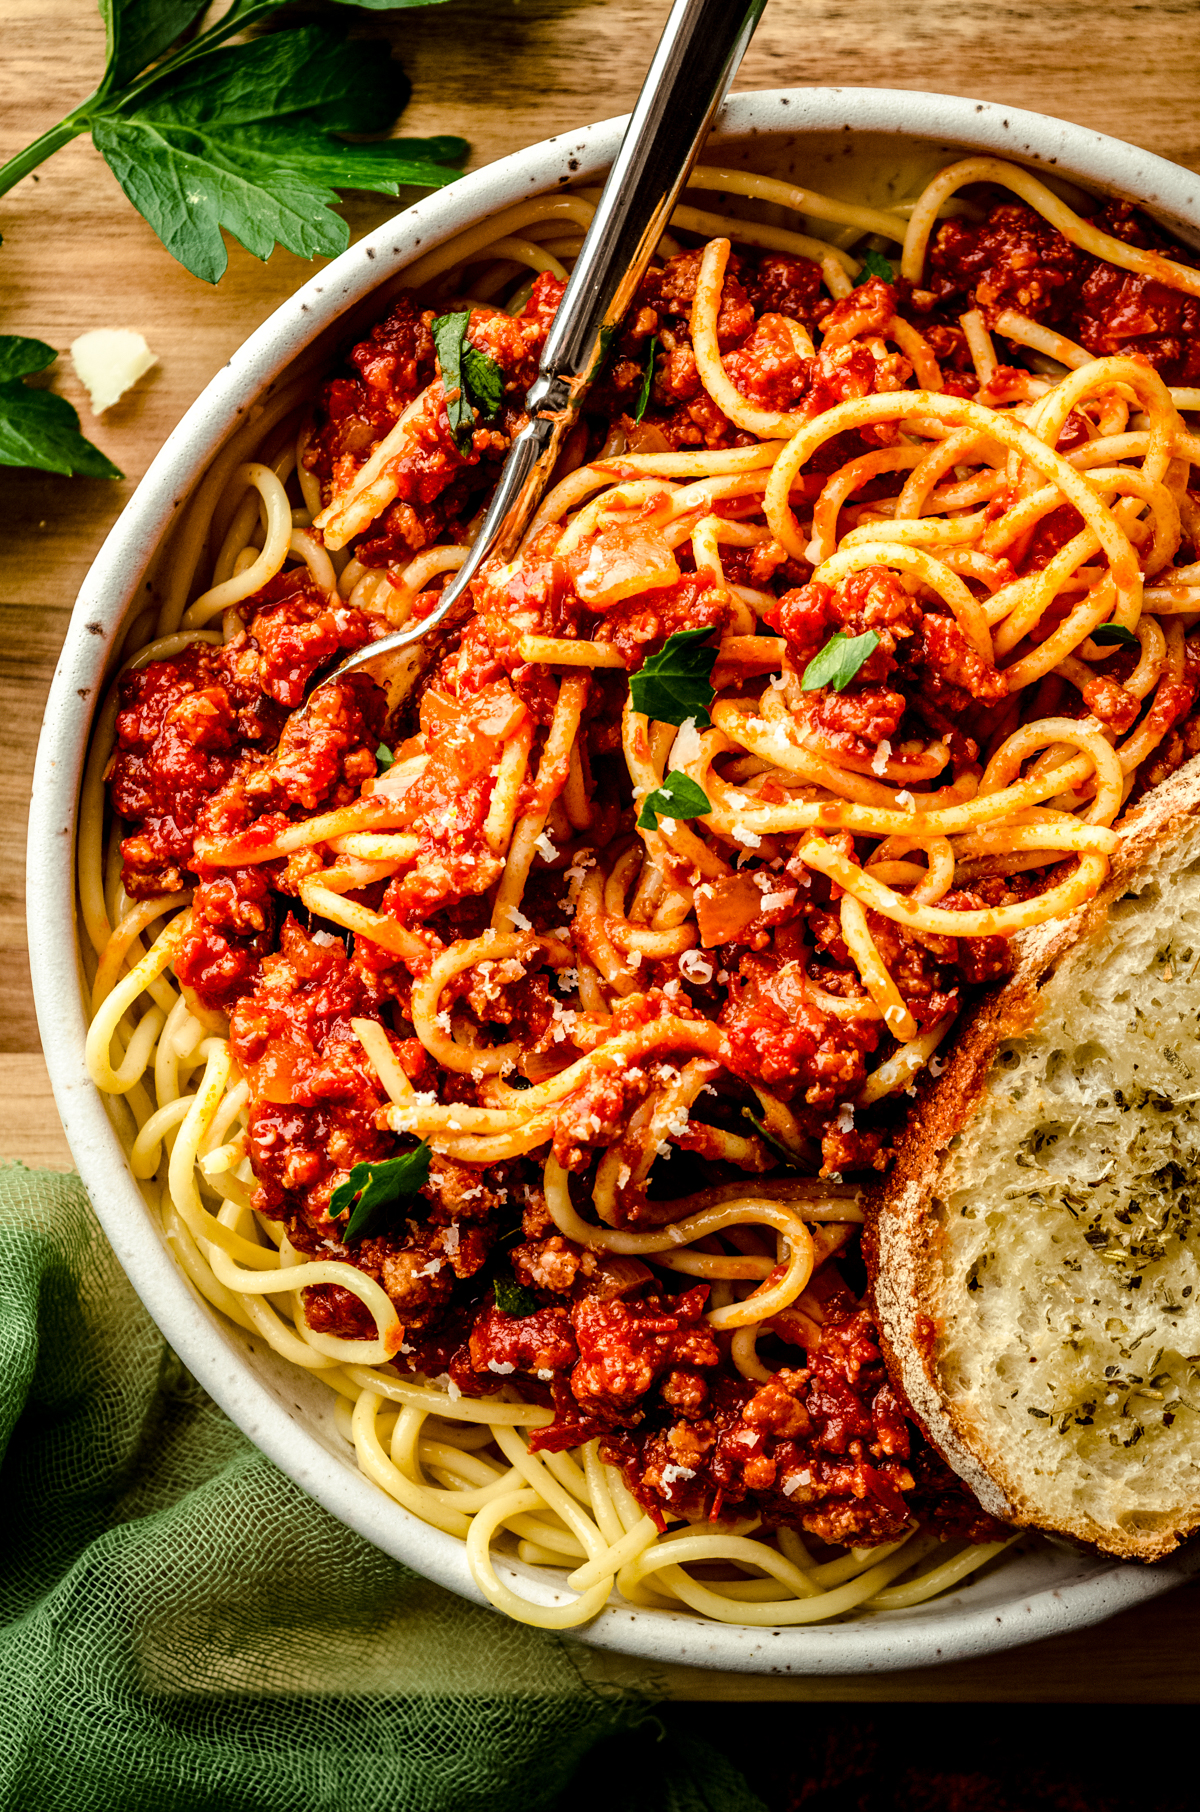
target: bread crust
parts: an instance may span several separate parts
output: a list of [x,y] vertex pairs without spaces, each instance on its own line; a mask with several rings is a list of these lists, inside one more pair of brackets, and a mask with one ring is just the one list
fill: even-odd
[[1018,935],[1016,967],[1010,978],[983,998],[960,1028],[942,1074],[936,1081],[926,1071],[886,1183],[868,1193],[863,1245],[881,1347],[892,1379],[905,1393],[928,1439],[976,1494],[985,1510],[1015,1526],[1044,1529],[1122,1558],[1151,1561],[1163,1558],[1200,1525],[1200,1510],[1176,1527],[1135,1533],[1115,1528],[1098,1534],[1095,1524],[1056,1519],[1016,1485],[1002,1452],[944,1388],[937,1373],[935,1321],[940,1224],[930,1211],[945,1171],[950,1141],[965,1129],[982,1104],[1000,1045],[1026,1034],[1039,1017],[1041,989],[1070,952],[1104,932],[1112,905],[1128,891],[1130,880],[1148,870],[1168,869],[1175,840],[1200,817],[1200,758],[1196,757],[1141,799],[1121,823],[1122,840],[1101,893],[1069,916]]

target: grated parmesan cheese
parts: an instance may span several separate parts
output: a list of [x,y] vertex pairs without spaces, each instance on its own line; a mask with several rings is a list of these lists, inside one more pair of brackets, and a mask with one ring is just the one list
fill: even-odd
[[782,1485],[781,1490],[784,1495],[790,1497],[803,1485],[810,1485],[812,1481],[812,1476],[810,1471],[792,1473]]
[[692,716],[685,719],[679,728],[672,747],[670,759],[672,768],[683,769],[700,758],[702,748],[700,735],[698,731],[696,718]]
[[698,985],[704,985],[711,981],[713,974],[713,965],[708,956],[701,950],[690,949],[683,952],[678,959],[679,969],[687,980]]

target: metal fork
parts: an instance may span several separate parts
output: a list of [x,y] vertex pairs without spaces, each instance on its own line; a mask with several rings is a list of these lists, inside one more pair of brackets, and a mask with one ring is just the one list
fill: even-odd
[[510,557],[536,510],[566,437],[603,361],[607,328],[616,326],[630,304],[765,7],[767,0],[675,0],[574,268],[548,334],[537,377],[526,396],[528,424],[513,441],[488,510],[465,563],[445,587],[436,608],[421,619],[349,655],[313,691],[351,672],[366,672],[387,690],[391,710],[401,703],[426,663],[419,646],[454,610],[482,565],[492,557]]

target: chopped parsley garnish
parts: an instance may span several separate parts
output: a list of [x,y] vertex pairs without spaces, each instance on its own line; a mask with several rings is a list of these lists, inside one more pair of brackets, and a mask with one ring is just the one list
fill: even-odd
[[96,478],[119,479],[124,475],[79,431],[79,415],[66,399],[51,392],[29,387],[23,379],[48,367],[58,356],[54,348],[41,341],[22,336],[0,336],[0,465],[35,468],[65,475],[78,474]]
[[646,797],[637,820],[638,828],[656,830],[659,815],[673,820],[693,818],[711,812],[711,803],[701,787],[682,771],[672,770],[665,778],[661,787],[653,791]]
[[858,287],[873,277],[878,277],[889,283],[893,281],[894,275],[892,263],[886,256],[876,250],[867,250],[861,254],[862,271],[854,287]]
[[336,1218],[349,1212],[349,1219],[342,1233],[343,1242],[350,1245],[384,1230],[396,1218],[394,1210],[416,1194],[428,1181],[431,1147],[423,1140],[415,1149],[396,1158],[372,1164],[355,1164],[347,1180],[332,1193],[330,1204],[331,1215]]
[[466,144],[452,137],[349,143],[342,135],[386,132],[408,100],[412,86],[384,42],[346,39],[344,27],[305,23],[234,44],[228,40],[280,9],[280,0],[234,0],[219,19],[189,36],[206,7],[205,0],[99,0],[107,37],[105,69],[94,92],[53,129],[0,168],[1,194],[72,137],[88,132],[122,188],[171,253],[195,276],[216,283],[228,264],[223,229],[264,260],[279,242],[303,257],[338,253],[350,242],[347,222],[332,211],[340,190],[369,190],[395,195],[403,184],[436,187],[454,179]]
[[395,758],[393,753],[387,745],[381,742],[378,746],[376,752],[377,767],[382,771],[389,769],[394,763]]
[[1101,625],[1092,632],[1092,640],[1102,646],[1112,645],[1131,646],[1139,646],[1139,640],[1135,633],[1123,625],[1110,622]]
[[655,373],[658,340],[657,336],[652,336],[647,349],[645,366],[638,400],[631,418],[636,422],[641,422],[644,416],[650,400]]
[[869,630],[861,635],[852,638],[839,630],[806,667],[801,683],[801,690],[808,691],[827,687],[840,693],[850,682],[879,645],[879,638],[876,632]]
[[529,1316],[537,1312],[540,1306],[537,1300],[530,1291],[519,1284],[512,1278],[498,1275],[494,1280],[493,1288],[496,1307],[504,1315],[518,1318]]
[[717,656],[717,648],[705,644],[712,633],[711,628],[703,627],[672,634],[658,653],[648,656],[642,667],[630,676],[629,687],[633,709],[659,722],[681,725],[690,718],[702,729],[710,724],[709,708],[716,694],[708,679]]
[[485,419],[496,416],[503,399],[505,379],[502,369],[490,356],[482,352],[467,341],[462,350],[462,368],[469,394]]
[[493,416],[499,408],[504,392],[504,374],[497,363],[466,341],[471,311],[465,310],[436,318],[431,327],[446,398],[447,415],[459,452],[465,456],[471,453],[476,407],[483,418]]

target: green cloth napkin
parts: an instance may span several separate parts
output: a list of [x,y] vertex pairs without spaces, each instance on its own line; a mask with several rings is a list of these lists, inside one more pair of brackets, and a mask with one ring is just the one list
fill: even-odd
[[626,1693],[588,1681],[588,1651],[579,1643],[509,1623],[426,1582],[340,1525],[258,1453],[180,1366],[127,1283],[75,1177],[16,1166],[0,1169],[0,1706],[0,1806],[78,1812],[312,1812],[519,1812],[592,1803],[600,1777],[613,1781],[612,1812],[764,1812],[736,1769],[692,1732],[682,1741],[649,1714],[653,1682]]

